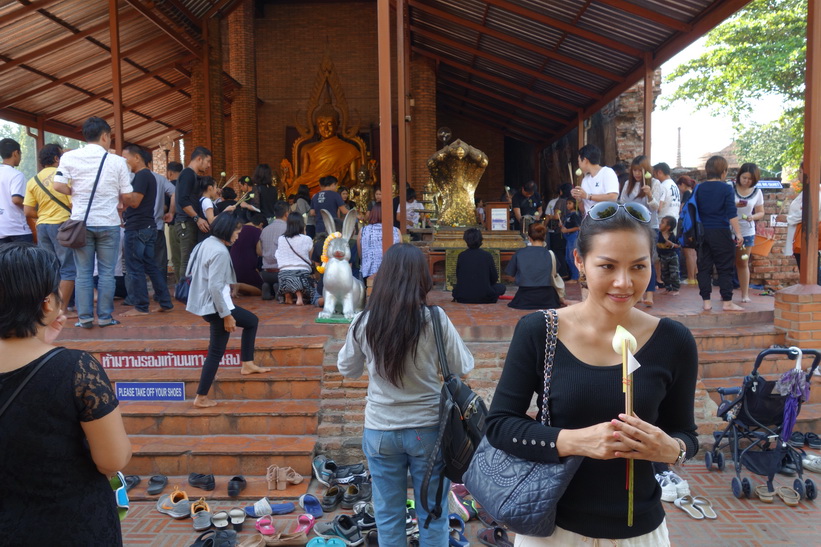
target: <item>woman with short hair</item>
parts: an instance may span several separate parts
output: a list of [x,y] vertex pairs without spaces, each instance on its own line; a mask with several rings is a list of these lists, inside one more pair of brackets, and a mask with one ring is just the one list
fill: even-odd
[[131,457],[131,446],[125,431],[118,401],[105,371],[96,359],[84,351],[56,347],[52,344],[64,326],[58,259],[53,253],[28,243],[17,242],[0,245],[0,353],[0,409],[9,404],[0,415],[0,467],[2,471],[2,494],[0,498],[0,536],[4,545],[122,545],[118,507],[108,478],[127,465]]

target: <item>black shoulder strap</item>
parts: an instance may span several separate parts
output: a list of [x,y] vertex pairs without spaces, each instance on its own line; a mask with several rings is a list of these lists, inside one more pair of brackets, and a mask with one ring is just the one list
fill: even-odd
[[84,219],[84,223],[86,223],[90,212],[91,207],[98,185],[104,163],[107,156],[109,152],[105,152],[100,163],[98,170],[89,200],[86,210]]
[[440,370],[444,381],[450,376],[450,373],[445,350],[444,345],[442,329],[440,321],[438,317],[439,314],[436,310],[436,306],[428,306],[431,317],[431,321],[433,328],[437,348]]
[[64,350],[66,348],[59,347],[44,355],[46,356],[41,357],[40,361],[29,373],[11,395],[10,397],[0,409],[0,416],[4,415],[3,414],[17,396],[37,372],[53,357]]
[[38,175],[35,175],[34,178],[35,181],[48,197],[53,201],[62,207],[71,214],[71,208],[69,207],[63,202],[55,198],[55,197],[39,179]]

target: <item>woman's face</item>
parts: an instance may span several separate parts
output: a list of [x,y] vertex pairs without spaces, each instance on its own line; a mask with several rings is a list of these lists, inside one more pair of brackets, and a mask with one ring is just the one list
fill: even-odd
[[641,182],[643,182],[643,172],[641,167],[640,166],[636,166],[632,168],[632,175],[634,180]]
[[739,184],[744,188],[749,188],[753,183],[753,177],[751,173],[746,172],[741,174],[739,178]]
[[347,201],[349,197],[349,193],[347,189],[340,191],[340,195],[343,200],[343,201]]
[[651,275],[651,255],[650,241],[643,229],[606,232],[593,236],[589,250],[583,261],[576,250],[575,255],[576,265],[586,276],[591,301],[614,313],[624,313],[630,310],[641,298],[649,283]]
[[374,200],[378,202],[382,200],[381,199],[382,195],[381,190],[376,190],[374,193]]
[[238,226],[234,231],[231,236],[230,244],[232,244],[233,245],[236,241],[237,240],[242,228],[241,226]]

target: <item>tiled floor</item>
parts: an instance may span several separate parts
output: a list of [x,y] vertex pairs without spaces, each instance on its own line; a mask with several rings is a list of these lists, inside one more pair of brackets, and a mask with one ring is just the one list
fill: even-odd
[[[778,499],[772,504],[765,504],[756,499],[736,499],[731,492],[730,482],[734,475],[729,465],[723,472],[706,470],[702,461],[693,461],[684,466],[679,474],[689,482],[692,494],[710,498],[718,515],[717,520],[695,520],[672,504],[664,503],[672,545],[693,547],[722,546],[746,547],[780,545],[813,546],[821,544],[821,513],[818,501],[803,500],[797,507],[788,507]],[[152,502],[137,502],[122,525],[126,546],[182,547],[191,545],[198,535],[193,531],[191,518],[178,521],[156,512]],[[297,513],[276,518],[276,529],[288,531],[295,527]],[[477,521],[471,521],[466,534],[472,545],[481,545],[476,537],[482,525]],[[253,519],[248,519],[240,536],[240,541],[254,534]],[[216,502],[211,508],[224,509],[243,504],[240,502]],[[792,484],[793,479],[776,475],[775,485],[787,486]],[[324,489],[314,479],[308,491],[320,496]],[[744,471],[743,476],[748,476],[754,484],[762,484],[765,478],[752,475]],[[812,478],[821,486],[821,475],[807,472],[803,478]],[[188,489],[189,497],[194,498],[196,489]],[[342,511],[322,517],[323,521],[331,518]]]

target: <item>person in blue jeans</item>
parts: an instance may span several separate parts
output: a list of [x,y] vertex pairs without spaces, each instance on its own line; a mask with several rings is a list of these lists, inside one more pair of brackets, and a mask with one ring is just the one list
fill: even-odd
[[[170,311],[173,307],[167,285],[166,273],[160,271],[154,257],[157,235],[156,222],[154,218],[154,211],[158,187],[156,179],[148,167],[151,157],[150,153],[142,147],[133,144],[124,147],[123,154],[130,169],[135,174],[132,184],[133,190],[131,204],[123,213],[124,225],[124,254],[126,270],[126,284],[128,296],[135,308],[119,314],[123,317],[145,315],[152,311]],[[160,304],[159,309],[150,310],[146,274],[150,278],[157,299]]]
[[576,210],[576,204],[575,199],[571,198],[566,200],[567,214],[560,220],[561,232],[565,240],[565,256],[571,280],[579,280],[579,272],[575,264],[574,252],[576,248],[576,242],[581,223],[581,218],[579,214]]
[[[424,523],[429,515],[421,502],[422,481],[437,438],[439,417],[439,402],[442,383],[430,311],[426,306],[426,297],[433,285],[424,254],[412,244],[395,244],[386,253],[365,310],[355,317],[348,331],[345,343],[339,353],[337,365],[342,376],[358,379],[367,368],[369,379],[362,446],[372,475],[374,509],[380,545],[406,545],[407,471],[412,477],[418,522]],[[451,322],[442,311],[438,309],[443,328],[443,338],[450,371],[462,377],[474,368],[474,359]],[[420,546],[443,547],[449,544],[449,529],[446,509],[442,516],[431,521],[428,528],[420,527]],[[429,488],[428,507],[436,507],[436,488]],[[439,453],[439,461],[434,467],[432,476],[438,476],[444,466]],[[444,492],[448,491],[450,482],[445,479]]]

